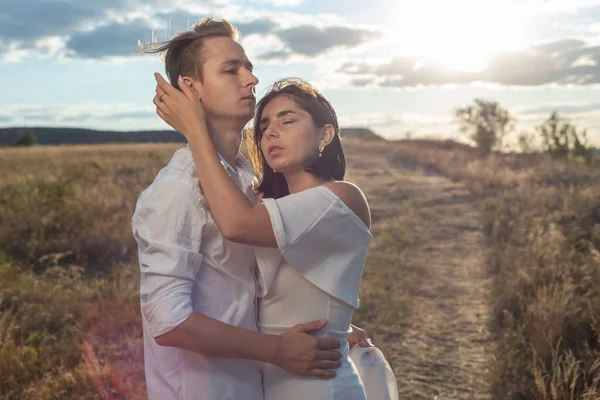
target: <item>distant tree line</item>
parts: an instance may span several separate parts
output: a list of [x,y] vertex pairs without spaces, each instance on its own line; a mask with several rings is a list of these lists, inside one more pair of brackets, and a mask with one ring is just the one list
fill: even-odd
[[176,132],[171,130],[155,131],[105,131],[77,128],[25,127],[16,127],[12,128],[0,128],[0,146],[24,146],[37,144],[42,145],[85,144],[126,143],[143,143],[154,142],[161,143],[174,142],[185,143],[185,138]]
[[[29,146],[37,144],[44,145],[87,144],[126,143],[168,143],[172,142],[185,143],[185,138],[175,131],[103,131],[79,128],[61,128],[38,127],[34,128],[0,128],[0,146]],[[368,128],[355,128],[350,127],[340,129],[343,137],[367,139],[383,139]]]
[[[538,150],[545,151],[556,159],[576,158],[591,162],[598,150],[593,148],[588,142],[587,130],[580,130],[572,124],[570,120],[554,111],[548,118],[536,127],[533,132],[523,131],[517,135],[516,145],[518,150],[526,153]],[[515,126],[515,118],[505,109],[496,102],[482,99],[475,99],[473,104],[455,110],[454,117],[462,132],[467,134],[470,139],[476,146],[482,155],[486,155],[496,150],[500,150],[504,147],[507,134],[513,131]]]

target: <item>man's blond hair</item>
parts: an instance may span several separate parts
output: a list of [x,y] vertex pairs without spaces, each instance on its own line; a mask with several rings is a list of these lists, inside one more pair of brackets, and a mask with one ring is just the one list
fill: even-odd
[[147,53],[164,53],[166,74],[172,86],[179,88],[178,80],[178,76],[190,76],[202,81],[203,77],[202,71],[205,61],[203,49],[204,43],[207,38],[216,37],[227,37],[235,41],[239,41],[239,32],[232,24],[223,19],[214,19],[210,17],[205,17],[195,23],[191,30],[178,33],[171,39],[165,42],[153,43],[143,46],[143,51]]

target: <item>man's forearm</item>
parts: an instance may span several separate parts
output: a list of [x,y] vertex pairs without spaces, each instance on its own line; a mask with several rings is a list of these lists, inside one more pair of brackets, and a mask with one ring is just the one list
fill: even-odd
[[227,324],[199,313],[194,312],[178,327],[154,339],[159,345],[175,347],[212,357],[227,358],[249,359],[272,363],[278,353],[277,349],[280,337],[276,335],[269,335],[238,327]]

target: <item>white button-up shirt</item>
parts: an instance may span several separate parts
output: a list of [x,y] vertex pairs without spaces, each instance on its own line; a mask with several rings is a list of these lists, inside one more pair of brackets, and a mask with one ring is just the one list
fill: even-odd
[[[217,400],[236,399],[263,400],[261,363],[249,360],[214,358],[172,347],[164,347],[157,344],[154,338],[173,329],[185,321],[193,311],[235,326],[257,331],[256,286],[256,261],[252,247],[228,241],[223,238],[210,213],[199,187],[192,155],[189,146],[176,152],[166,167],[161,170],[153,182],[139,197],[132,220],[132,229],[139,248],[138,253],[141,272],[140,292],[143,327],[145,369],[149,400]],[[257,200],[251,192],[251,183],[254,176],[247,161],[239,157],[236,171],[222,159],[223,164],[230,175],[253,202]]]

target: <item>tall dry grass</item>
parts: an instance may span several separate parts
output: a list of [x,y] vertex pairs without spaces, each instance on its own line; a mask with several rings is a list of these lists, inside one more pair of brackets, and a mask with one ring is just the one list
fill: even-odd
[[[0,394],[5,399],[103,398],[115,391],[129,399],[144,398],[138,294],[138,275],[129,223],[137,197],[180,145],[109,145],[105,146],[41,147],[0,150]],[[481,198],[488,249],[487,265],[495,283],[490,298],[493,312],[490,321],[496,340],[491,366],[493,391],[497,399],[590,399],[600,397],[598,322],[600,310],[600,172],[593,167],[575,163],[557,163],[543,156],[494,155],[482,160],[469,148],[450,142],[415,142],[393,143],[393,162],[462,181]],[[410,246],[416,235],[406,223],[378,232],[379,246],[371,255],[362,295],[364,308],[357,313],[357,321],[377,324],[379,336],[392,341],[393,328],[389,333],[381,326],[401,323],[410,310],[382,308],[380,302],[392,298],[400,302],[407,294],[393,278],[391,269],[380,275],[375,274],[377,263],[406,269],[401,249]]]
[[557,162],[542,154],[524,155],[515,154],[509,155],[496,154],[486,158],[479,158],[475,151],[453,143],[406,142],[398,146],[398,161],[410,166],[445,175],[452,179],[464,181],[471,190],[480,196],[483,212],[483,223],[487,241],[487,268],[493,278],[494,288],[490,296],[492,310],[490,325],[496,341],[490,366],[494,396],[499,399],[528,399],[551,400],[600,398],[600,168],[573,160]]
[[[143,364],[141,322],[139,310],[139,275],[130,221],[138,195],[145,188],[180,145],[135,145],[41,147],[0,150],[0,260],[0,399],[80,399],[123,398],[130,400],[146,398]],[[401,248],[417,247],[418,234],[413,228],[416,211],[408,207],[402,211],[402,220],[379,227],[375,233],[378,239],[375,250],[371,252],[361,294],[362,306],[354,322],[365,327],[381,349],[390,355],[388,348],[398,338],[397,331],[410,313],[406,306],[407,287],[419,279],[419,271],[407,264]],[[348,143],[354,177],[359,181],[372,180],[370,161],[360,155],[361,141]]]
[[[115,389],[131,399],[144,398],[144,381],[141,360],[141,340],[138,292],[138,270],[135,258],[136,246],[131,234],[130,221],[137,197],[180,145],[124,145],[12,148],[0,149],[0,399],[103,399]],[[100,366],[94,358],[97,353],[106,364]]]

